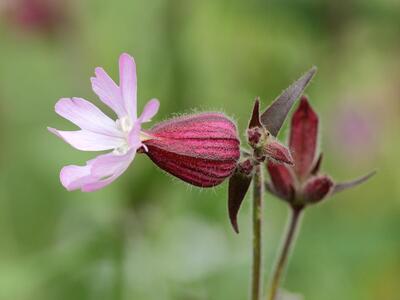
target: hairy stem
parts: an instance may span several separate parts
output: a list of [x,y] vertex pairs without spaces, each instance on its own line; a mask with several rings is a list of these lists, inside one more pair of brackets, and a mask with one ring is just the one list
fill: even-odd
[[255,168],[255,173],[253,179],[253,214],[252,218],[253,222],[253,251],[252,274],[252,279],[251,300],[260,300],[262,292],[261,290],[262,282],[262,225],[263,205],[263,201],[264,189],[262,168],[258,164]]
[[281,279],[286,265],[291,248],[294,244],[295,238],[296,233],[303,208],[292,207],[291,211],[291,215],[289,217],[289,221],[286,232],[284,236],[284,241],[274,270],[271,284],[267,300],[276,300],[277,295],[279,288]]

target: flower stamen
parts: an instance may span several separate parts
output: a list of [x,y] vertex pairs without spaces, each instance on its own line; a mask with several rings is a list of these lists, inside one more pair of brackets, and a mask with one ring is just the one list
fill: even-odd
[[125,116],[121,118],[116,120],[116,125],[118,129],[122,131],[122,132],[126,134],[130,132],[133,127],[133,123],[130,117],[126,116]]

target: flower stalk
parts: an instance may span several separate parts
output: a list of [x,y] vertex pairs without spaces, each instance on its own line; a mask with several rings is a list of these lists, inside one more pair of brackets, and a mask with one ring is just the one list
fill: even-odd
[[264,128],[260,121],[259,104],[259,99],[257,98],[254,106],[252,115],[247,132],[248,143],[253,150],[252,158],[253,172],[253,211],[252,215],[253,229],[253,252],[252,273],[251,300],[260,300],[262,293],[262,238],[263,216],[264,184],[263,171],[260,164],[271,158],[282,163],[292,164],[293,160],[290,154],[289,150],[272,137],[268,130]]
[[253,229],[253,251],[252,274],[252,286],[251,290],[252,300],[257,300],[261,299],[262,291],[262,263],[263,265],[262,256],[262,236],[263,214],[263,201],[264,193],[263,174],[262,169],[259,164],[253,169],[255,169],[253,177],[253,211],[252,215]]
[[291,213],[289,217],[288,222],[287,228],[283,238],[283,242],[278,259],[274,268],[272,279],[268,296],[267,300],[276,300],[278,293],[280,284],[291,250],[294,246],[296,234],[299,228],[300,221],[303,209],[303,207],[291,207]]

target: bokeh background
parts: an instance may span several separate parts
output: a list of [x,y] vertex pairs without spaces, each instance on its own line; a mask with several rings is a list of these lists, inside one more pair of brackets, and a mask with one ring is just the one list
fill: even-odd
[[[96,66],[102,66],[117,80],[117,56],[126,51],[135,57],[138,67],[139,110],[150,97],[160,98],[161,108],[154,121],[160,121],[176,113],[207,110],[221,110],[234,118],[243,134],[255,96],[260,96],[265,106],[296,78],[313,65],[318,65],[319,71],[307,93],[321,118],[322,126],[321,148],[325,154],[323,168],[338,180],[352,179],[376,167],[378,174],[366,184],[336,196],[325,203],[307,210],[284,285],[287,290],[302,294],[306,300],[400,300],[400,165],[399,161],[400,103],[400,2],[396,0],[345,0],[329,1],[307,0],[260,0],[238,1],[222,0],[80,1],[22,0],[0,0],[0,299],[26,300],[35,299],[47,300],[132,299],[156,300],[248,299],[251,256],[250,200],[246,200],[240,214],[241,235],[235,235],[229,225],[226,209],[227,184],[207,191],[193,188],[163,173],[145,156],[138,156],[127,172],[111,186],[94,193],[66,192],[59,182],[58,174],[61,166],[72,163],[82,164],[95,154],[77,151],[47,132],[46,126],[70,129],[72,124],[54,114],[54,105],[60,97],[81,96],[104,108],[91,90],[89,80]],[[265,281],[277,251],[287,212],[284,204],[268,194],[265,206]],[[287,130],[283,130],[279,138],[286,140]]]

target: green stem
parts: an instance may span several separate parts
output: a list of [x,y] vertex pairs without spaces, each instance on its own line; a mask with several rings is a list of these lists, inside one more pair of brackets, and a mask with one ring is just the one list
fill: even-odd
[[302,211],[302,207],[300,208],[292,207],[288,226],[286,231],[284,240],[278,260],[275,267],[268,297],[267,300],[275,300],[278,292],[282,275],[286,265],[291,248],[295,240],[295,237]]
[[263,199],[264,189],[262,168],[258,164],[255,168],[255,173],[253,179],[253,214],[252,218],[253,222],[253,251],[252,274],[252,279],[251,300],[260,300],[262,292],[261,290],[262,284],[262,226],[263,204]]

